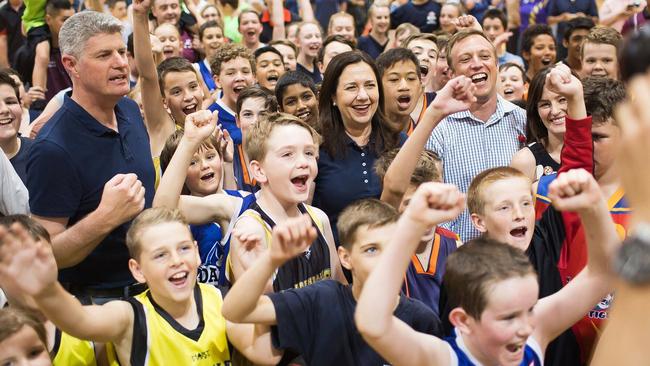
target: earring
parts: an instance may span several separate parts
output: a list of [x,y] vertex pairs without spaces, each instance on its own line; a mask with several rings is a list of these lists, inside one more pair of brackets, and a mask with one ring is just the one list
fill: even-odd
[[336,106],[336,102],[333,102],[333,106]]

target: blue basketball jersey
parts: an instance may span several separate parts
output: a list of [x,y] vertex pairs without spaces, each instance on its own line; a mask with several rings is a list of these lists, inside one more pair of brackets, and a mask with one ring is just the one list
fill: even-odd
[[243,148],[242,144],[235,144],[234,148],[233,161],[233,170],[234,176],[238,190],[246,191],[252,193],[256,193],[260,189],[259,185],[255,179],[251,177],[248,167],[245,163]]
[[[451,348],[452,352],[452,359],[449,366],[480,366],[481,364],[470,354],[458,332],[454,329],[454,337],[444,338]],[[519,366],[543,366],[543,357],[541,348],[537,342],[531,336],[527,340],[524,350],[524,356]]]
[[235,213],[230,221],[230,227],[223,229],[216,223],[209,223],[201,225],[190,225],[190,229],[193,236],[197,243],[201,260],[201,264],[198,270],[198,282],[210,284],[221,287],[227,287],[230,285],[225,275],[225,262],[229,252],[230,242],[230,234],[236,218],[247,209],[256,199],[253,194],[244,195],[245,192],[226,190],[226,194],[243,199],[241,206]]

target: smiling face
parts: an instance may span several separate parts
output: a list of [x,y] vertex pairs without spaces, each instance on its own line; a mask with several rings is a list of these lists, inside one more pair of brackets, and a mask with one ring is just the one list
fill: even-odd
[[237,57],[228,61],[227,61],[222,64],[220,72],[215,81],[223,89],[223,97],[229,105],[235,105],[240,92],[244,90],[247,87],[252,86],[255,82],[255,76],[248,59],[241,57]]
[[422,86],[417,74],[417,66],[410,60],[398,62],[386,69],[382,77],[383,90],[385,91],[385,98],[384,109],[387,115],[394,114],[402,116],[408,116],[414,109],[421,94]]
[[508,101],[523,100],[523,96],[525,91],[525,86],[521,70],[516,67],[509,67],[501,70],[499,74],[498,93]]
[[181,41],[180,34],[175,26],[168,24],[163,24],[155,29],[154,34],[160,41],[162,45],[162,49],[165,60],[172,57],[177,57],[181,55],[182,42]]
[[476,88],[475,95],[477,98],[478,102],[483,102],[495,96],[496,96],[497,70],[497,61],[494,47],[489,40],[479,35],[471,35],[461,40],[454,45],[451,51],[453,73],[457,76],[463,75],[471,78]]
[[282,112],[294,115],[313,127],[317,125],[319,116],[318,101],[315,94],[310,88],[297,83],[289,86],[285,89],[280,103]]
[[320,72],[324,73],[331,60],[337,55],[346,52],[352,51],[352,48],[347,44],[334,41],[327,44],[323,53],[323,59]]
[[262,31],[262,25],[258,16],[251,12],[246,12],[240,16],[239,31],[243,37],[243,42],[246,44],[256,44],[259,42],[259,38]]
[[223,34],[223,30],[219,27],[211,27],[205,29],[202,36],[201,41],[205,54],[208,59],[214,55],[221,45],[225,44],[225,38]]
[[22,107],[13,87],[8,84],[0,84],[0,142],[10,141],[16,139],[22,117]]
[[390,238],[395,234],[396,228],[396,223],[391,223],[383,226],[370,228],[366,225],[361,226],[356,230],[354,243],[352,243],[349,250],[342,246],[337,249],[342,266],[351,271],[353,276],[354,281],[359,283],[361,288],[370,274],[377,264],[382,252],[387,248],[390,242]]
[[318,148],[310,132],[304,127],[297,125],[280,125],[274,127],[266,142],[268,149],[266,155],[261,163],[252,163],[251,165],[255,178],[262,184],[266,184],[281,204],[294,205],[307,200],[309,196],[309,190],[318,172],[317,162]]
[[48,351],[36,332],[31,326],[24,325],[21,329],[3,340],[0,344],[0,365],[42,366],[48,366],[52,365]]
[[374,7],[370,17],[370,21],[373,31],[380,34],[384,34],[387,33],[390,27],[390,9],[387,7]]
[[555,40],[551,35],[545,34],[540,34],[534,38],[530,52],[525,51],[522,53],[529,66],[529,74],[532,76],[544,68],[552,65],[556,59],[556,51]]
[[293,48],[289,46],[281,44],[276,44],[272,46],[279,51],[282,55],[283,60],[286,71],[296,71],[296,62],[297,64],[296,58],[297,56]]
[[435,66],[438,58],[438,50],[437,46],[433,41],[424,39],[417,39],[410,42],[406,47],[413,52],[418,59],[421,75],[422,85],[431,85],[432,81],[436,74]]
[[186,185],[192,195],[201,197],[213,194],[219,191],[221,185],[222,169],[222,160],[217,150],[212,145],[202,145],[198,152],[194,154],[187,171]]
[[320,49],[322,45],[322,35],[320,30],[317,25],[308,23],[301,26],[297,35],[298,42],[299,48],[301,53],[305,54],[308,58],[316,58]]
[[471,212],[472,221],[476,229],[485,234],[490,238],[513,246],[522,250],[526,250],[530,243],[534,231],[535,215],[531,185],[530,180],[519,177],[509,177],[488,184],[480,193],[484,203],[482,213]]
[[568,103],[566,98],[549,90],[545,86],[540,100],[537,104],[538,113],[542,122],[549,133],[562,138],[566,130],[565,125],[565,118],[567,114]]
[[201,15],[206,22],[210,21],[214,21],[218,22],[221,20],[217,8],[213,6],[208,6],[202,11]]
[[352,16],[335,16],[332,20],[328,33],[330,35],[340,35],[347,39],[351,41],[355,41],[354,32],[354,22]]
[[164,77],[164,103],[169,109],[175,121],[180,124],[184,123],[186,116],[200,110],[204,97],[203,92],[200,86],[196,73],[192,71],[186,71],[178,72],[170,71]]
[[447,33],[452,34],[456,32],[456,27],[453,23],[454,20],[460,16],[457,5],[446,4],[442,6],[440,14],[440,29]]
[[281,56],[273,52],[265,52],[256,58],[256,76],[260,86],[269,90],[274,91],[278,80],[285,72],[284,64]]
[[366,125],[370,124],[373,117],[377,110],[379,101],[379,91],[378,82],[372,69],[369,65],[363,62],[349,65],[345,68],[339,77],[339,81],[336,90],[334,101],[340,112],[344,126],[359,125]]
[[521,364],[527,339],[534,332],[536,321],[533,310],[537,302],[539,288],[535,274],[531,274],[521,277],[514,277],[491,284],[486,292],[487,298],[487,304],[479,320],[470,317],[467,326],[471,334],[463,335],[464,340],[474,357],[484,364],[515,366]]
[[586,42],[583,46],[582,68],[581,73],[583,77],[604,77],[614,79],[619,79],[618,71],[619,69],[618,64],[617,51],[615,46],[610,44]]
[[262,112],[266,111],[265,104],[265,100],[262,98],[246,98],[242,103],[240,112],[237,118],[238,127],[242,130],[242,137],[245,138],[247,132],[251,127],[257,123],[259,117]]
[[165,23],[169,23],[175,26],[179,22],[181,14],[181,10],[179,0],[156,0],[152,7],[152,13],[156,20],[159,26],[160,25]]
[[138,259],[129,259],[129,266],[135,278],[140,282],[146,282],[154,298],[158,304],[182,303],[191,299],[196,282],[197,269],[200,264],[200,259],[198,249],[187,226],[179,222],[167,222],[150,226],[143,229],[140,235],[141,251]]

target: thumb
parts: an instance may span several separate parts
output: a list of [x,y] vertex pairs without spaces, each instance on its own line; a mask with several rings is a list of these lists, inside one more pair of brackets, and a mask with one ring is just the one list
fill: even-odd
[[122,183],[126,176],[125,174],[117,174],[111,178],[105,185],[105,187],[113,187],[118,185],[121,183]]

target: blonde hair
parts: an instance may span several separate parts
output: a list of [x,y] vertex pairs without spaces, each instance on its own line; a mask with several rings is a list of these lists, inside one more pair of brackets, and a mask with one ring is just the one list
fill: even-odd
[[43,324],[38,319],[33,312],[26,309],[21,309],[9,307],[9,308],[0,309],[0,344],[21,330],[26,326],[33,329],[36,333],[39,339],[47,350],[47,341],[46,332]]
[[[133,220],[126,236],[126,244],[131,258],[138,260],[142,250],[141,235],[149,227],[165,223],[179,223],[187,227],[188,223],[178,209],[171,209],[164,207],[159,207],[155,208],[146,209]],[[189,234],[189,228],[187,228],[188,232]]]
[[280,126],[288,126],[293,125],[301,127],[307,130],[313,138],[315,146],[320,144],[320,135],[310,126],[299,118],[289,114],[277,112],[261,115],[259,120],[249,131],[244,142],[244,149],[250,160],[254,160],[260,162],[264,159],[268,151],[267,142],[274,128]]
[[364,199],[351,204],[344,209],[339,216],[337,224],[340,245],[349,250],[350,250],[357,240],[357,233],[359,229],[364,226],[368,228],[378,228],[396,222],[399,216],[395,208],[384,202],[374,199]]
[[332,27],[335,20],[335,19],[340,18],[347,18],[351,20],[354,28],[355,24],[354,18],[351,14],[341,11],[332,15],[329,20],[327,32],[329,36],[332,32]]
[[488,169],[478,174],[472,181],[467,193],[467,204],[470,214],[483,214],[486,202],[484,194],[485,190],[492,184],[499,181],[511,178],[519,178],[530,181],[528,177],[520,171],[511,167],[498,167],[496,168]]
[[[441,159],[435,154],[437,153],[427,150],[423,150],[417,162],[410,179],[410,184],[417,187],[424,183],[433,181],[438,182],[442,181],[441,173],[438,168],[438,164],[441,163]],[[375,172],[382,182],[390,166],[399,152],[401,148],[397,148],[384,152],[375,163]]]

